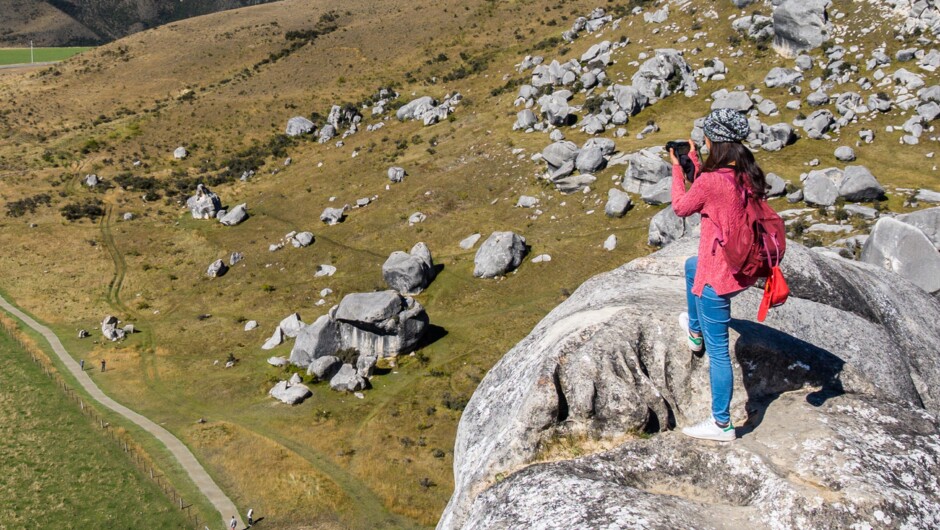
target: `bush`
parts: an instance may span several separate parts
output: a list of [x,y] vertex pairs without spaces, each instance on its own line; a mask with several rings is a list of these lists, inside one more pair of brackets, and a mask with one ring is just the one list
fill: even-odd
[[96,199],[88,199],[80,203],[70,203],[62,207],[60,211],[65,218],[69,221],[74,221],[86,218],[93,221],[100,217],[104,216],[105,212],[102,201]]
[[334,355],[339,358],[341,362],[345,363],[350,364],[355,367],[357,364],[360,353],[356,348],[346,348],[337,351]]
[[44,205],[48,206],[51,202],[51,196],[45,193],[41,193],[30,197],[7,203],[6,208],[6,215],[9,217],[20,217],[28,213],[32,214],[40,206]]

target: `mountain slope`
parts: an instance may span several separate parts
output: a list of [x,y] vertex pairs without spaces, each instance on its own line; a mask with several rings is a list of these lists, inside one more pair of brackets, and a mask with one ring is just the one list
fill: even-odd
[[189,0],[177,2],[162,2],[150,0],[101,0],[87,1],[65,0],[51,0],[39,2],[20,0],[1,0],[0,10],[5,15],[0,21],[0,45],[25,46],[32,40],[37,46],[70,46],[103,44],[140,31],[179,20],[225,10],[260,4],[272,0]]

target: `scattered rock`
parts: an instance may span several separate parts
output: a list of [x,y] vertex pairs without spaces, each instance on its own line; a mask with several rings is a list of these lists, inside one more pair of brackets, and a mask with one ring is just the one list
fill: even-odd
[[614,217],[618,218],[623,217],[633,204],[628,194],[615,188],[611,188],[608,193],[608,199],[605,208],[605,214],[609,217]]
[[250,320],[245,323],[244,327],[244,331],[251,331],[257,328],[259,323],[255,320]]
[[188,152],[187,151],[184,147],[180,146],[180,147],[176,148],[173,153],[174,159],[175,159],[179,160],[184,159],[188,156]]
[[341,222],[345,219],[345,208],[338,208],[326,207],[321,214],[320,220],[328,225],[335,225]]
[[840,146],[835,150],[834,155],[838,160],[845,162],[853,162],[856,158],[855,150],[850,147],[846,146]]
[[474,245],[478,242],[482,234],[476,233],[465,238],[459,242],[459,246],[461,249],[468,250],[472,249]]
[[314,376],[321,381],[328,381],[332,379],[340,369],[343,364],[339,358],[331,355],[327,355],[313,360],[309,365],[307,373]]
[[402,182],[406,174],[405,168],[397,167],[390,167],[387,172],[387,175],[390,181],[394,183]]
[[228,270],[228,268],[222,259],[218,259],[211,264],[208,268],[206,274],[210,277],[214,278],[223,276]]
[[539,199],[535,197],[523,195],[519,197],[515,207],[526,208],[533,208],[539,205]]
[[106,339],[113,342],[121,340],[125,338],[125,331],[117,325],[121,322],[115,316],[108,315],[103,320],[101,326],[101,330],[104,337]]
[[796,85],[802,82],[804,78],[802,73],[794,69],[779,67],[775,67],[765,76],[764,81],[765,85],[769,88],[781,87],[788,87]]
[[512,232],[493,232],[477,251],[474,261],[474,276],[480,278],[491,278],[504,275],[518,267],[528,251],[525,238]]
[[202,184],[198,184],[196,194],[187,199],[186,207],[189,208],[194,219],[214,219],[216,215],[222,208],[221,201],[217,194],[212,192]]
[[232,210],[227,213],[220,219],[220,223],[227,226],[234,226],[239,224],[248,218],[247,207],[246,203],[242,203],[233,208]]
[[278,326],[286,337],[293,338],[297,336],[306,325],[301,319],[299,313],[293,313],[282,320]]
[[615,249],[617,245],[617,239],[616,235],[612,234],[603,242],[603,248],[608,251],[611,251]]
[[315,277],[325,277],[333,276],[337,270],[337,267],[327,264],[321,264],[317,266],[315,273]]
[[301,232],[294,235],[290,240],[292,245],[296,248],[301,248],[306,247],[313,243],[314,239],[314,235],[310,232]]
[[330,380],[330,388],[336,391],[355,392],[364,389],[367,385],[365,379],[358,374],[356,368],[349,364],[343,364],[334,376]]
[[267,363],[272,366],[277,367],[281,367],[285,366],[289,364],[289,360],[284,357],[274,356],[267,359]]
[[286,128],[285,133],[287,136],[294,137],[309,133],[313,131],[315,127],[314,123],[305,117],[299,116],[289,118]]
[[312,395],[310,389],[304,385],[299,383],[291,383],[287,381],[279,381],[269,392],[270,396],[286,404],[295,405],[300,403]]
[[283,343],[284,339],[284,335],[283,331],[280,327],[276,327],[272,335],[262,346],[262,350],[269,350],[273,349]]

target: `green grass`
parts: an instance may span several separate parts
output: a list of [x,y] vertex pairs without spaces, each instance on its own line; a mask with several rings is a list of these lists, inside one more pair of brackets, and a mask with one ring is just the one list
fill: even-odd
[[[88,47],[56,47],[52,48],[33,48],[33,62],[49,62],[65,60],[73,56],[91,49]],[[0,48],[0,65],[22,64],[31,62],[30,48]]]
[[116,444],[95,430],[89,421],[13,340],[0,333],[0,370],[5,375],[0,390],[0,465],[5,471],[0,476],[0,496],[6,500],[0,507],[0,517],[4,527],[37,528],[187,528],[186,519],[150,480],[136,470]]

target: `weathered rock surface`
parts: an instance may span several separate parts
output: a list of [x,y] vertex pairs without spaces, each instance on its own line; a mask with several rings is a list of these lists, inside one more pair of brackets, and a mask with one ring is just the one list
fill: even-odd
[[[682,263],[697,250],[698,240],[688,239],[587,281],[496,364],[482,381],[461,416],[454,452],[455,490],[437,528],[636,528],[820,528],[843,527],[854,521],[929,527],[936,523],[940,497],[934,476],[940,461],[940,355],[935,346],[940,340],[940,304],[913,284],[877,268],[790,245],[783,266],[792,293],[787,305],[774,309],[765,325],[752,322],[763,291],[756,287],[738,294],[732,306],[731,343],[734,380],[732,411],[741,439],[721,446],[690,439],[669,430],[696,422],[711,413],[707,359],[689,354],[675,317],[686,308]],[[530,465],[542,451],[550,451],[554,440],[598,439],[611,450],[576,460]],[[653,436],[614,442],[628,433],[646,431]]]
[[773,15],[774,39],[774,48],[781,54],[787,57],[793,57],[802,52],[812,50],[819,47],[828,40],[831,29],[828,18],[827,8],[831,5],[831,0],[775,0]]
[[239,224],[248,218],[247,207],[246,203],[242,203],[233,208],[220,219],[220,223],[227,226],[234,226]]
[[295,116],[288,120],[285,132],[286,135],[292,137],[298,136],[309,133],[314,130],[315,126],[313,122],[306,118],[301,116]]
[[315,359],[309,364],[308,375],[314,375],[318,380],[325,381],[329,381],[339,370],[343,363],[342,363],[340,359],[332,355],[328,355]]
[[520,265],[528,250],[524,237],[512,232],[493,232],[480,247],[474,258],[474,276],[481,278],[491,278],[503,275],[515,269]]
[[877,222],[862,250],[860,261],[892,271],[912,282],[929,293],[940,292],[940,256],[931,240],[917,227],[885,216]]
[[839,195],[849,201],[857,202],[878,200],[884,197],[885,191],[883,187],[866,167],[862,166],[846,166],[843,177],[839,185]]
[[328,225],[334,225],[342,222],[345,218],[345,208],[340,208],[326,207],[321,214],[320,220]]
[[897,220],[911,225],[921,230],[928,239],[940,250],[940,207],[935,207],[897,216]]
[[611,188],[608,193],[608,199],[605,208],[605,214],[609,217],[623,217],[627,211],[632,206],[632,202],[628,194],[616,188]]
[[207,276],[214,278],[223,276],[228,271],[228,267],[223,260],[219,259],[209,265],[206,272]]
[[186,205],[191,212],[193,219],[214,219],[217,213],[222,207],[220,197],[201,184],[197,186],[196,194],[188,199]]
[[334,376],[330,380],[330,388],[336,391],[354,392],[361,390],[367,387],[367,383],[365,379],[357,373],[356,368],[349,364],[343,364]]
[[424,243],[417,243],[409,253],[398,251],[393,252],[382,266],[383,279],[390,288],[403,294],[418,294],[429,286],[434,277],[434,266],[429,249]]

